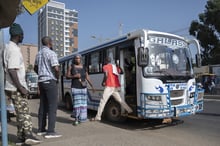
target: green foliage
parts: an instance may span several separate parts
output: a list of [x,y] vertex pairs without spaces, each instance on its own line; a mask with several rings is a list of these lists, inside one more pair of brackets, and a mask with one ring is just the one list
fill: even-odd
[[19,15],[25,12],[25,10],[21,2],[22,2],[21,0],[18,6],[18,11],[17,15]]
[[220,54],[220,0],[208,0],[206,6],[205,5],[206,11],[205,9],[204,13],[199,14],[199,21],[195,20],[191,22],[191,25],[189,31],[190,35],[192,35],[196,37],[199,40],[202,47],[202,65],[215,64],[220,64],[220,58],[219,60]]

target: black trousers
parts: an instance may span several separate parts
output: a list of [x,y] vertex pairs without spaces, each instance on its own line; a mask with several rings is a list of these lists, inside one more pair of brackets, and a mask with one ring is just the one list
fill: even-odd
[[[47,80],[49,81],[39,82],[40,98],[40,103],[38,115],[38,130],[39,132],[43,132],[47,131],[47,133],[51,133],[55,132],[55,127],[57,108],[58,90],[56,81],[54,80]],[[46,131],[47,121],[47,115],[48,117],[48,128]]]

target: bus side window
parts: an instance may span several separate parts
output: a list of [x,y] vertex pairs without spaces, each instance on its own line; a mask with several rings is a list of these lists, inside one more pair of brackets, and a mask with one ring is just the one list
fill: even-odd
[[99,60],[100,57],[99,52],[95,52],[91,54],[90,58],[90,62],[91,64],[89,66],[89,70],[92,74],[93,73],[101,71],[99,69],[100,64],[99,66],[99,62],[100,58]]
[[87,65],[86,61],[86,57],[84,56],[82,56],[82,61],[81,59],[82,63],[81,61],[82,65],[86,66]]
[[62,75],[66,76],[67,71],[72,63],[72,59],[68,60],[65,62],[64,70],[64,74]]
[[111,63],[114,64],[116,63],[115,59],[116,55],[115,54],[115,50],[116,48],[115,47],[111,47],[111,48],[106,49],[106,53],[107,57],[111,58]]
[[62,77],[63,76],[65,76],[65,62],[61,64]]

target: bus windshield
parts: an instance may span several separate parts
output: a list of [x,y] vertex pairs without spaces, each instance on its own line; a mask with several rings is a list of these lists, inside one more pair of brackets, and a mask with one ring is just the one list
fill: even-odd
[[155,44],[151,44],[147,47],[149,47],[149,61],[148,66],[147,66],[143,68],[144,76],[168,76],[166,75],[173,76],[188,76],[193,74],[190,59],[190,54],[188,50],[188,48],[182,47],[173,47],[173,48],[170,46]]

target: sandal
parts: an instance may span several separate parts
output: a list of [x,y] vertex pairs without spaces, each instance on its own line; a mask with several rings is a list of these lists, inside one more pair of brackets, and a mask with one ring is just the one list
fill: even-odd
[[74,121],[73,124],[75,126],[76,126],[80,123],[78,121]]
[[90,121],[95,122],[100,122],[101,120],[95,118],[91,118]]

